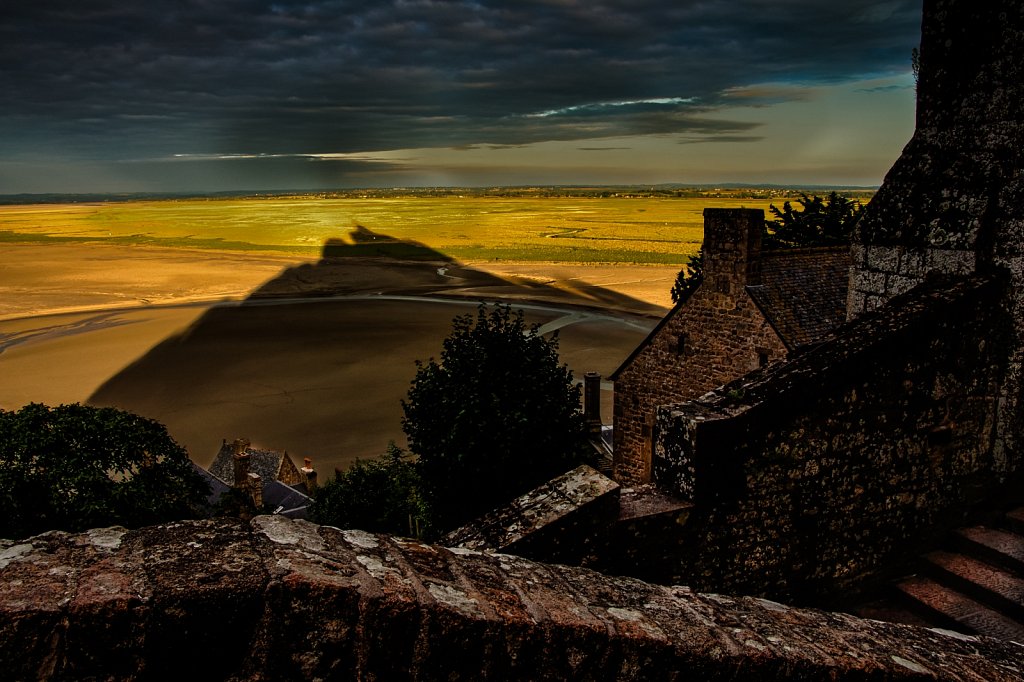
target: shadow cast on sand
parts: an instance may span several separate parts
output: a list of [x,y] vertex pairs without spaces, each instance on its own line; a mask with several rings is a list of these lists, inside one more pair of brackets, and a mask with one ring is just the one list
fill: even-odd
[[471,312],[481,299],[528,303],[528,320],[558,326],[558,320],[573,316],[573,333],[562,337],[561,354],[579,376],[588,370],[608,374],[645,335],[663,309],[611,290],[574,280],[501,277],[467,265],[415,241],[398,240],[357,225],[347,239],[328,239],[319,261],[288,268],[250,293],[242,303],[211,307],[183,332],[169,337],[105,382],[89,399],[89,404],[121,407],[162,421],[200,464],[208,464],[223,438],[246,437],[263,446],[315,458],[322,471],[381,453],[391,438],[402,445],[400,402],[415,372],[414,360],[437,355],[455,315]]

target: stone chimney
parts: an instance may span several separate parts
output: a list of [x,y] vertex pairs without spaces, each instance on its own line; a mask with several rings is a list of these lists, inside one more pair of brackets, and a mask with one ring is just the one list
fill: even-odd
[[263,487],[260,475],[255,473],[249,473],[247,477],[247,488],[243,488],[243,492],[247,492],[251,496],[253,504],[258,514],[263,505]]
[[251,457],[248,451],[250,443],[247,439],[236,439],[232,444],[233,458],[234,487],[245,490],[249,484],[250,466],[250,461]]
[[707,208],[703,210],[704,222],[704,289],[734,298],[748,285],[760,284],[760,266],[759,257],[765,220],[763,211],[759,209],[735,209]]
[[299,471],[305,476],[306,482],[307,492],[311,494],[317,487],[317,473],[313,467],[312,459],[307,456],[304,460],[304,465]]
[[584,377],[584,416],[586,425],[591,434],[600,435],[602,423],[600,410],[601,396],[601,375],[596,372],[587,372]]

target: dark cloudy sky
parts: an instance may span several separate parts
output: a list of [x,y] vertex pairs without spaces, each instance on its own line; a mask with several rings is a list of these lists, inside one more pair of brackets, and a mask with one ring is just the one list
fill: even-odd
[[909,52],[919,41],[921,0],[524,0],[518,1],[362,0],[5,0],[0,9],[0,192],[172,191],[459,184],[738,182],[877,184],[912,133],[914,104]]

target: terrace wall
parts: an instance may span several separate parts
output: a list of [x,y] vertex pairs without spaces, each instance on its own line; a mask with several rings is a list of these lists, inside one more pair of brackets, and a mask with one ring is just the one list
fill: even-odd
[[245,524],[223,520],[182,522],[134,530],[98,529],[76,535],[54,532],[16,543],[0,540],[0,656],[6,679],[103,680],[190,679],[273,680],[349,679],[550,680],[682,679],[763,681],[801,679],[858,680],[966,679],[1019,680],[1024,672],[1024,650],[1015,644],[792,608],[762,600],[697,594],[686,588],[658,586],[570,567],[545,565],[512,556],[448,550],[411,541],[264,516]]
[[862,584],[883,567],[915,554],[943,528],[958,522],[981,500],[993,502],[1003,480],[994,460],[995,427],[1010,331],[996,304],[1004,283],[982,277],[955,281],[931,281],[885,308],[840,329],[833,339],[782,364],[744,377],[697,401],[659,408],[655,452],[655,481],[659,488],[693,504],[684,523],[660,528],[653,538],[640,538],[612,553],[621,566],[642,565],[638,576],[663,582],[679,581],[701,590],[762,594],[797,601],[818,601]]

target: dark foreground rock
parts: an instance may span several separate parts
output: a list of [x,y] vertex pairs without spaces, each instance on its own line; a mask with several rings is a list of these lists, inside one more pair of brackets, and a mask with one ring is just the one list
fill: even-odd
[[188,521],[134,530],[99,529],[76,535],[54,532],[19,542],[0,541],[0,654],[4,679],[221,679],[244,680],[333,679],[506,679],[907,680],[1018,680],[1024,678],[1024,648],[1018,644],[857,619],[846,615],[796,609],[753,598],[727,598],[603,575],[583,569],[545,565],[512,556],[443,549],[412,541],[264,516],[245,524],[233,521]]

